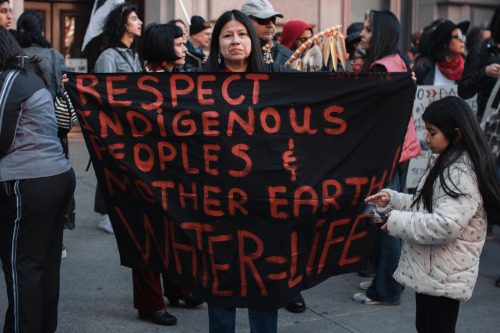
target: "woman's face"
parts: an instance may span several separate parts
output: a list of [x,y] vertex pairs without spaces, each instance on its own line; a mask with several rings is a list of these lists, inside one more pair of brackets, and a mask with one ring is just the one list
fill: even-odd
[[236,20],[233,20],[226,23],[222,28],[219,38],[219,51],[226,63],[239,63],[248,61],[252,47],[252,43],[250,37],[246,28],[243,24]]
[[[303,44],[310,38],[312,37],[312,33],[311,30],[307,29],[297,38],[296,43],[296,47],[298,48]],[[306,49],[301,53],[305,54],[308,49]]]
[[176,66],[180,66],[184,65],[185,61],[185,55],[187,51],[187,49],[184,44],[184,40],[182,35],[181,37],[175,38],[174,41],[174,47],[175,53],[180,59],[173,61],[173,65]]
[[361,34],[361,39],[360,44],[362,49],[367,50],[369,49],[370,41],[372,36],[373,28],[371,23],[369,20],[369,16],[364,22],[364,28]]
[[188,31],[185,25],[181,22],[176,22],[175,24],[179,27],[180,27],[183,33],[182,38],[183,38],[183,42],[184,44],[188,42],[187,41],[189,37]]
[[446,149],[450,142],[450,140],[445,136],[441,130],[440,130],[434,125],[426,121],[424,121],[427,130],[427,134],[425,140],[428,146],[432,153],[436,154],[440,154]]
[[452,31],[451,35],[451,39],[448,45],[448,52],[450,56],[456,56],[461,55],[464,53],[465,47],[465,35],[463,35],[460,29],[458,28],[457,28]]

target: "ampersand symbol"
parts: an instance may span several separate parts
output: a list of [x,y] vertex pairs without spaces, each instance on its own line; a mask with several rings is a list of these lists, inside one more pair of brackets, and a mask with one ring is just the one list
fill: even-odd
[[296,157],[292,156],[294,152],[293,147],[294,149],[294,143],[293,139],[289,139],[289,149],[291,150],[285,151],[282,155],[284,168],[290,171],[291,171],[292,176],[291,177],[292,181],[296,181],[296,173],[297,165],[290,165],[297,161]]

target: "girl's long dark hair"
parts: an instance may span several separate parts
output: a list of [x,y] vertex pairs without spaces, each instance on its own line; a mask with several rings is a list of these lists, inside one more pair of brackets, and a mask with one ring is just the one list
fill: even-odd
[[119,42],[123,36],[126,30],[126,26],[129,15],[133,12],[136,12],[136,8],[134,5],[130,5],[126,3],[122,3],[116,7],[110,12],[105,20],[103,31],[105,37],[109,47],[109,44],[113,45]]
[[[400,24],[396,16],[391,11],[380,11],[372,10],[365,15],[365,19],[368,19],[372,28],[372,34],[367,52],[366,60],[363,66],[362,72],[368,72],[371,66],[375,61],[387,56],[399,53],[400,28]],[[408,69],[410,65],[406,64]]]
[[35,57],[28,58],[24,53],[15,39],[1,24],[0,27],[0,69],[1,71],[14,69],[19,70],[25,75],[27,69],[33,70],[37,75],[41,77],[48,87],[48,83],[42,70],[39,64],[40,60]]
[[210,50],[210,54],[204,66],[204,70],[212,72],[219,72],[222,65],[219,65],[218,60],[218,56],[220,48],[219,42],[219,38],[222,29],[227,22],[235,20],[243,24],[246,28],[252,44],[251,51],[249,58],[249,62],[253,72],[264,72],[264,64],[260,46],[260,42],[253,24],[247,16],[238,10],[231,10],[224,13],[219,17],[214,26],[212,36]]
[[[456,198],[466,194],[460,192],[455,183],[450,187],[446,182],[449,171],[450,166],[458,160],[463,154],[467,154],[474,168],[476,181],[483,200],[484,206],[489,220],[500,223],[500,183],[495,162],[479,124],[469,105],[459,97],[450,96],[429,104],[422,117],[425,121],[437,127],[450,142],[446,148],[439,156],[431,168],[422,188],[418,193],[412,205],[422,202],[424,207],[427,211],[432,212],[433,191],[434,185],[438,178],[441,186],[447,195]],[[455,129],[459,129],[460,133]]]

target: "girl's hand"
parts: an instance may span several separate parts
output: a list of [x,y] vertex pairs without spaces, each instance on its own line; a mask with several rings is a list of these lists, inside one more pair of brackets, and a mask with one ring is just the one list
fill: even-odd
[[500,64],[491,64],[486,67],[485,72],[486,75],[495,78],[499,78],[500,70]]
[[412,71],[412,80],[416,83],[417,82],[417,78],[416,77],[415,72]]
[[386,207],[390,201],[391,198],[389,193],[385,192],[380,192],[376,194],[371,196],[370,196],[365,199],[365,203],[369,204],[370,205],[375,205],[379,207]]
[[64,90],[64,83],[68,82],[69,80],[66,74],[63,74],[61,84],[61,89]]

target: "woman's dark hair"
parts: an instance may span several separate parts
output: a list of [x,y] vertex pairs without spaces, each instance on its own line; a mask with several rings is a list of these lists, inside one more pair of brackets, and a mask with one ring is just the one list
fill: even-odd
[[119,5],[110,12],[107,17],[103,29],[103,34],[107,40],[108,44],[113,44],[119,42],[123,36],[126,30],[126,26],[129,15],[133,12],[136,12],[136,6],[124,3]]
[[160,66],[164,61],[168,62],[180,59],[175,52],[174,43],[174,39],[181,37],[183,34],[181,28],[174,24],[150,24],[145,31],[142,40],[142,57],[149,62]]
[[395,54],[399,51],[400,28],[400,24],[396,16],[391,11],[380,11],[372,10],[364,16],[369,21],[372,29],[372,35],[369,44],[369,48],[367,51],[367,56],[362,71],[364,72],[368,72],[371,66],[375,61],[387,56]]
[[184,25],[184,27],[188,28],[187,27],[187,26],[184,22],[183,20],[179,19],[175,19],[173,20],[169,20],[171,21],[167,22],[167,24],[171,24],[176,25],[176,23],[180,23]]
[[40,76],[48,87],[48,83],[42,70],[39,64],[40,60],[34,56],[30,58],[25,55],[17,42],[10,32],[7,31],[3,25],[0,25],[0,71],[10,70],[15,69],[20,70],[24,75],[27,69],[32,69],[36,74]]
[[[429,104],[422,116],[423,120],[437,127],[450,142],[443,152],[439,155],[433,166],[432,166],[421,190],[418,194],[412,205],[422,200],[425,209],[432,213],[433,191],[434,185],[438,178],[442,187],[447,195],[456,198],[466,194],[460,192],[457,187],[448,176],[450,166],[466,153],[474,167],[477,184],[482,197],[488,218],[500,224],[500,183],[494,159],[475,115],[467,103],[457,96],[450,96]],[[446,181],[451,182],[451,186]]]
[[490,25],[491,36],[498,44],[500,41],[500,6],[499,4],[496,8]]
[[485,29],[479,26],[474,26],[469,29],[466,35],[466,39],[465,46],[468,52],[470,52],[474,46],[475,46],[480,43],[482,35]]
[[247,16],[238,10],[231,10],[224,13],[219,17],[214,26],[212,36],[210,48],[210,54],[204,66],[204,69],[211,72],[219,72],[221,68],[224,58],[220,66],[218,62],[218,55],[220,52],[219,37],[224,26],[227,22],[235,20],[244,25],[251,40],[251,52],[249,56],[249,62],[251,66],[251,70],[254,72],[264,72],[264,65],[263,58],[260,46],[260,42],[253,24]]
[[44,48],[50,48],[51,44],[47,41],[43,35],[44,26],[41,17],[34,11],[29,10],[22,13],[18,19],[17,24],[17,33],[16,37],[18,42],[20,46],[24,48],[32,46],[32,44],[36,44]]
[[441,62],[446,61],[446,60],[448,56],[448,45],[450,44],[452,37],[452,33],[450,32],[438,47],[431,55],[430,57],[433,61],[437,62]]

